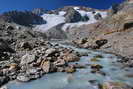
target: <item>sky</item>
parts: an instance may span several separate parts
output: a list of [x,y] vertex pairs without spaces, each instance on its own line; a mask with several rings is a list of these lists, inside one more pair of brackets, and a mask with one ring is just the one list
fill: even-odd
[[35,8],[43,8],[49,10],[59,8],[66,6],[71,6],[69,5],[76,6],[84,6],[100,9],[106,9],[110,7],[113,3],[119,3],[123,1],[124,0],[0,0],[1,1],[0,4],[0,13],[3,12],[11,10],[31,10]]

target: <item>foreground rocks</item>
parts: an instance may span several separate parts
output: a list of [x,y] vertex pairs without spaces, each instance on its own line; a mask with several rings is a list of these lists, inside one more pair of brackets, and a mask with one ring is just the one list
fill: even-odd
[[[4,26],[3,23],[0,26],[0,69],[0,86],[1,86],[9,81],[16,80],[23,82],[27,82],[31,80],[34,80],[41,77],[42,76],[47,73],[56,72],[64,72],[73,73],[76,69],[72,67],[69,66],[69,62],[77,61],[81,58],[79,58],[79,54],[73,50],[69,48],[65,48],[60,46],[56,44],[54,45],[47,41],[45,40],[47,39],[45,35],[45,34],[33,31],[33,30],[27,27],[14,27],[18,25],[16,25],[4,23]],[[7,30],[9,34],[6,34]]]
[[133,89],[131,87],[126,84],[117,82],[105,82],[101,87],[101,89]]
[[[54,45],[49,42],[42,39],[37,40],[35,39],[27,42],[26,39],[23,39],[23,41],[18,41],[21,39],[17,39],[19,40],[15,42],[15,53],[10,52],[7,51],[11,49],[9,49],[1,51],[1,55],[2,54],[8,53],[5,56],[10,56],[6,58],[6,62],[5,60],[2,60],[0,61],[2,65],[0,67],[0,86],[8,82],[8,81],[17,80],[21,82],[27,82],[39,78],[45,74],[47,73],[56,72],[63,72],[72,73],[76,71],[76,69],[72,67],[69,66],[69,62],[77,61],[81,58],[79,58],[79,54],[73,50],[69,48],[64,48],[58,45]],[[1,56],[2,59],[4,57],[4,54],[3,57]],[[7,47],[9,47],[8,45]],[[33,44],[30,44],[31,43]]]

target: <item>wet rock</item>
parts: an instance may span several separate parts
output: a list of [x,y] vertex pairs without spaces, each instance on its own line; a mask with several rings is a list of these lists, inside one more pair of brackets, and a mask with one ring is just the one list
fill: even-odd
[[29,53],[25,54],[26,55],[22,56],[20,65],[21,64],[22,65],[31,63],[36,60],[36,56],[33,54],[27,54]]
[[65,72],[65,68],[63,67],[57,67],[57,72]]
[[133,73],[129,74],[127,74],[124,76],[131,78],[133,78]]
[[70,67],[66,67],[65,72],[70,73],[76,72],[76,69],[72,66],[68,66]]
[[103,56],[101,55],[98,55],[94,56],[94,58],[103,58]]
[[97,73],[103,75],[101,76],[106,76],[106,73],[102,71],[97,71]]
[[40,66],[43,70],[45,73],[54,72],[55,72],[56,67],[55,69],[54,65],[49,61],[44,61],[46,60],[42,61]]
[[81,53],[83,52],[77,54],[81,57],[84,56],[88,56],[89,53],[87,52],[83,53],[85,52]]
[[26,82],[30,81],[30,79],[28,75],[24,74],[20,74],[17,76],[17,80],[21,82]]
[[92,64],[91,67],[93,69],[97,69],[98,70],[104,67],[99,64]]
[[130,86],[124,83],[116,82],[105,82],[101,87],[101,89],[132,89]]
[[73,65],[75,69],[76,68],[81,69],[86,68],[86,66],[81,64],[80,64],[77,63]]
[[33,74],[35,75],[30,75],[30,80],[34,80],[41,77],[41,75],[37,74]]
[[90,60],[90,61],[95,62],[101,61],[97,58],[93,58],[91,59]]
[[67,62],[72,62],[79,61],[81,59],[74,53],[68,53],[64,54],[64,55],[63,59]]

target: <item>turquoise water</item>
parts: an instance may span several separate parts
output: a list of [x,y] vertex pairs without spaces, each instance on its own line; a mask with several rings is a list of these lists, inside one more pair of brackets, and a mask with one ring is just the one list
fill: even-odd
[[[72,48],[76,51],[78,51],[84,53],[88,53],[88,56],[82,56],[80,61],[78,62],[74,62],[70,64],[78,63],[83,65],[94,64],[99,64],[103,66],[103,67],[102,71],[106,73],[106,76],[104,76],[100,74],[96,73],[96,74],[91,73],[91,69],[90,66],[85,67],[87,68],[82,69],[78,69],[77,72],[73,73],[74,74],[60,73],[62,72],[48,74],[43,76],[42,78],[31,82],[25,83],[21,83],[14,81],[15,82],[11,82],[6,86],[10,89],[98,89],[97,82],[96,84],[92,84],[87,81],[92,80],[97,80],[98,83],[102,83],[106,81],[112,81],[123,82],[128,84],[132,86],[133,82],[133,78],[129,78],[125,76],[126,74],[131,73],[133,74],[133,69],[129,69],[129,71],[126,71],[126,69],[123,69],[121,64],[117,63],[113,63],[117,60],[119,60],[115,55],[103,53],[104,52],[98,52],[91,50],[81,49],[70,46],[61,45],[61,46],[69,48],[71,47]],[[101,55],[104,57],[98,59],[101,61],[95,62],[90,61],[90,59],[97,55]]]

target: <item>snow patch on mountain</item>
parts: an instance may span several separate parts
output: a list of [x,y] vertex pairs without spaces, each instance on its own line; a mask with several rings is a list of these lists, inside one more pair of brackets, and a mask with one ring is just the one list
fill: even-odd
[[79,9],[81,8],[77,7],[72,8],[74,9],[80,13],[82,17],[83,16],[88,16],[89,18],[89,20],[85,22],[82,21],[74,23],[66,23],[65,22],[65,18],[64,15],[68,12],[64,11],[60,11],[59,10],[58,15],[54,14],[46,14],[42,15],[43,19],[47,22],[46,24],[38,25],[35,27],[35,30],[43,32],[46,32],[53,27],[62,23],[64,23],[65,23],[65,24],[62,26],[62,30],[64,31],[68,31],[66,30],[74,27],[79,27],[83,25],[96,23],[97,21],[94,16],[98,13],[100,13],[103,19],[104,18],[107,16],[107,12],[105,11],[95,11],[95,13],[91,12],[93,11],[87,11],[81,10]]
[[72,9],[74,9],[80,13],[82,17],[83,16],[88,16],[89,18],[90,19],[86,22],[82,22],[82,21],[75,23],[66,23],[62,28],[62,30],[66,31],[68,29],[75,27],[80,27],[81,25],[92,24],[97,22],[97,21],[94,17],[94,15],[96,15],[98,13],[100,13],[103,19],[104,18],[107,16],[107,12],[105,11],[97,11],[95,12],[97,13],[93,14],[92,12],[87,12],[83,10],[80,10],[79,7],[75,7]]
[[63,16],[67,13],[64,11],[60,11],[59,14],[61,16]]
[[34,29],[42,32],[45,32],[49,29],[57,25],[65,22],[65,17],[61,16],[62,15],[49,14],[46,14],[42,15],[43,19],[48,23],[45,24],[35,26],[37,27]]

